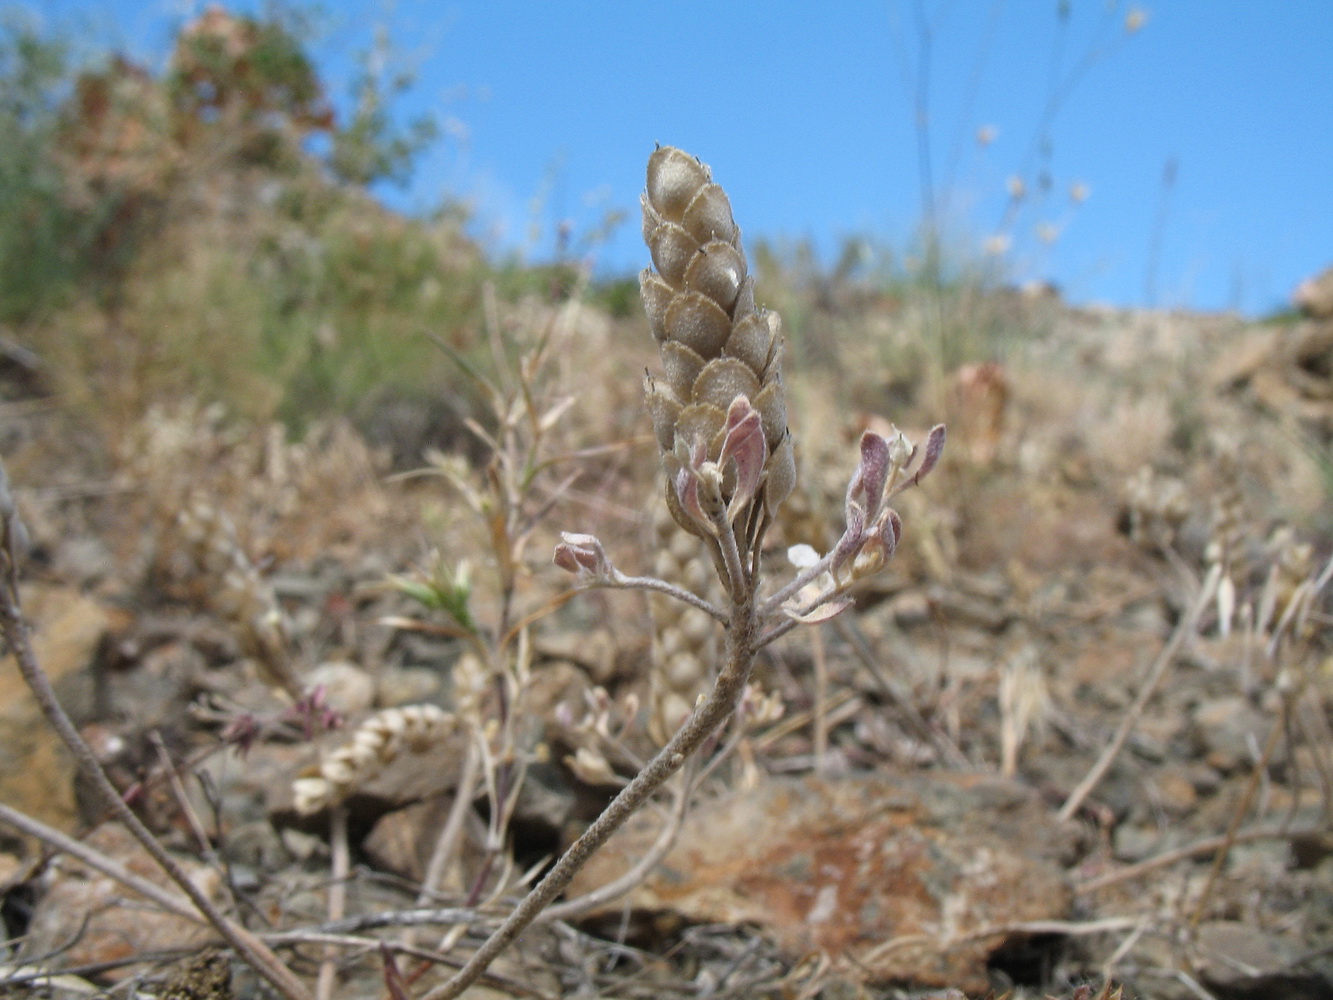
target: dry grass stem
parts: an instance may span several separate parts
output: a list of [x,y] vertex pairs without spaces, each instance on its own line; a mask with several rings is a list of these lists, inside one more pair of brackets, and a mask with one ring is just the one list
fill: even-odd
[[1192,604],[1177,624],[1171,636],[1156,658],[1134,702],[1124,715],[1112,739],[1084,778],[1069,796],[1058,815],[1063,822],[1074,816],[1111,767],[1137,723],[1148,702],[1156,691],[1167,669],[1174,660],[1184,644],[1197,630],[1200,617],[1213,601],[1222,575],[1222,566],[1215,562],[1210,568]]
[[[329,923],[336,923],[345,917],[350,860],[347,825],[348,817],[346,806],[340,803],[330,809],[331,879],[329,887],[327,908]],[[316,1000],[333,1000],[337,971],[338,949],[330,944],[326,949],[320,964],[316,986]]]

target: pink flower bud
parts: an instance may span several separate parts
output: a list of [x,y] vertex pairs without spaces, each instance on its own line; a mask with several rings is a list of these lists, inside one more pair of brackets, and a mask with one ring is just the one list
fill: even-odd
[[768,454],[761,416],[745,395],[739,395],[732,401],[726,416],[725,435],[718,463],[723,469],[730,458],[736,462],[736,485],[728,507],[728,517],[733,520],[749,503],[757,493]]
[[599,539],[591,535],[562,532],[562,542],[556,546],[554,553],[554,563],[561,568],[582,578],[599,579],[611,575],[612,566]]

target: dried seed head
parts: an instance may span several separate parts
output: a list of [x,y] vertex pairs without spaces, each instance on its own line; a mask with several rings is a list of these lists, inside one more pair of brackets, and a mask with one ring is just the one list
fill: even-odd
[[[699,695],[707,690],[712,681],[712,666],[716,661],[719,629],[716,622],[702,610],[658,594],[649,594],[649,600],[654,626],[651,650],[651,669],[648,702],[648,732],[657,745],[665,744],[689,715]],[[654,519],[652,549],[656,553],[653,568],[654,575],[704,596],[710,593],[710,566],[697,541],[662,514]]]
[[301,815],[310,815],[344,799],[374,777],[404,750],[419,754],[445,739],[453,730],[454,716],[433,705],[423,704],[383,710],[365,720],[354,733],[350,741],[324,758],[318,766],[304,773],[293,782],[295,808]]
[[647,404],[668,476],[667,503],[675,521],[692,534],[707,538],[719,508],[738,528],[738,538],[752,538],[758,525],[772,515],[794,486],[795,470],[780,370],[781,340],[777,315],[755,308],[753,286],[728,198],[704,164],[675,147],[659,147],[650,157],[642,202],[644,238],[655,266],[641,274],[642,301],[663,361],[665,377],[646,380]]

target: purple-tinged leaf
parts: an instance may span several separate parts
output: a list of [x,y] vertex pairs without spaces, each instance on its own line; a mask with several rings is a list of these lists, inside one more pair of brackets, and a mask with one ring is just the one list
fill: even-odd
[[847,493],[848,519],[850,524],[850,508],[853,503],[859,503],[868,519],[873,519],[878,512],[886,485],[890,467],[889,444],[884,438],[867,430],[862,436],[860,444],[861,459],[850,481]]
[[684,512],[701,527],[711,534],[715,530],[704,509],[700,494],[700,478],[690,467],[683,467],[676,476],[674,487],[679,503]]
[[943,451],[946,440],[946,429],[944,424],[937,424],[930,432],[926,443],[924,456],[920,467],[913,476],[913,482],[917,484],[935,467]]
[[854,557],[864,541],[866,524],[865,512],[857,502],[849,502],[846,511],[847,526],[835,547],[829,569],[835,572],[839,569],[850,559]]
[[760,415],[745,395],[738,395],[731,403],[727,413],[724,438],[718,464],[725,468],[727,461],[733,459],[736,465],[736,485],[728,509],[728,517],[733,520],[756,495],[767,458],[767,446]]
[[901,518],[895,510],[888,508],[881,520],[879,536],[885,548],[886,561],[892,558],[901,539],[902,531],[902,525]]

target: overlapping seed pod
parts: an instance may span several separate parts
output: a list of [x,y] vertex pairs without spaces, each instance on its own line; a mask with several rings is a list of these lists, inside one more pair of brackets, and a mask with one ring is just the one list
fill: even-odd
[[[699,695],[707,690],[712,680],[712,667],[716,662],[718,625],[706,612],[670,597],[651,593],[650,602],[654,624],[649,695],[648,731],[657,744],[665,744],[693,709]],[[654,524],[654,575],[702,596],[707,594],[713,572],[697,541],[662,515]]]
[[453,729],[454,717],[435,705],[424,704],[382,710],[361,723],[349,742],[325,757],[320,764],[293,781],[294,804],[298,814],[309,815],[342,801],[359,787],[376,776],[404,750],[420,754],[445,738]]
[[[752,539],[758,523],[766,522],[793,488],[795,472],[780,365],[782,343],[777,314],[756,308],[753,286],[727,196],[702,162],[674,147],[659,147],[649,159],[646,191],[642,197],[643,233],[655,267],[641,273],[642,301],[666,371],[664,377],[647,379],[647,402],[668,477],[667,502],[675,521],[692,534],[707,537],[707,527],[683,507],[678,487],[684,468],[706,461],[721,464],[729,407],[743,395],[760,415],[767,452],[761,484],[745,511],[736,512],[738,539]],[[736,487],[736,472],[722,467],[724,501]]]

